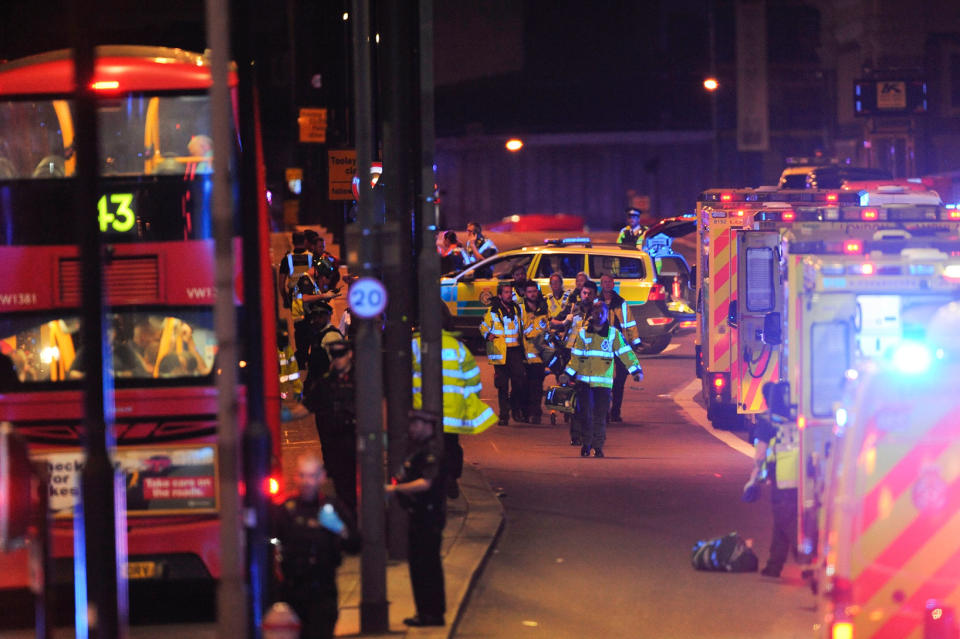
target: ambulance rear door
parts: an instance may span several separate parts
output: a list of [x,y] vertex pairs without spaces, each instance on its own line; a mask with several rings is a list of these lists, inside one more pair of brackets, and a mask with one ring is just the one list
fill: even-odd
[[737,232],[738,292],[736,303],[736,320],[739,335],[738,350],[731,367],[731,383],[739,413],[750,415],[762,412],[767,408],[762,395],[764,383],[779,381],[784,324],[784,280],[781,267],[780,234],[774,231],[741,230]]

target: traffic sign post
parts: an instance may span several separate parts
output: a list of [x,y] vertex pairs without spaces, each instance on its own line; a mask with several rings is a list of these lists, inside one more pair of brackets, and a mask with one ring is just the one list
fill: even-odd
[[351,311],[357,316],[364,319],[369,319],[377,317],[385,310],[388,297],[384,285],[377,279],[370,277],[363,277],[352,283],[349,290],[349,303]]

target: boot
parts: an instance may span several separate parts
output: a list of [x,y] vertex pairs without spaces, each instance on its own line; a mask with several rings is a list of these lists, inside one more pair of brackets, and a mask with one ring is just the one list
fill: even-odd
[[590,447],[588,446],[582,446],[580,452],[581,457],[589,457],[590,453]]
[[595,448],[594,451],[594,456],[598,458],[600,458],[604,457],[604,454],[601,448]]

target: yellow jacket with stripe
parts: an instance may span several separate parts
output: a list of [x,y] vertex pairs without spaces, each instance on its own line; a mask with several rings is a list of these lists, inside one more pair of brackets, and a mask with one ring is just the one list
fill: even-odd
[[303,389],[303,381],[295,358],[293,345],[289,345],[283,350],[278,349],[279,371],[279,378],[281,395],[285,397],[292,396],[299,396]]
[[[452,433],[479,434],[497,422],[497,417],[493,410],[478,397],[482,388],[479,369],[473,356],[465,346],[450,332],[442,331],[442,340],[443,432]],[[412,350],[413,373],[412,386],[413,390],[412,405],[414,409],[422,409],[422,375],[421,338],[419,333],[415,333],[411,344]]]
[[545,295],[547,306],[547,314],[549,319],[555,319],[568,307],[573,290],[564,290],[559,297],[555,296],[552,289]]
[[[513,304],[515,312],[513,318],[503,313],[502,304],[498,299],[487,312],[480,326],[480,331],[486,342],[488,361],[495,365],[503,365],[506,361],[506,352],[508,348],[521,346],[520,342],[522,311]],[[493,334],[493,340],[488,339]]]
[[602,335],[586,330],[585,325],[577,331],[571,351],[571,357],[565,373],[578,381],[594,387],[612,388],[615,368],[614,358],[618,356],[630,374],[642,373],[639,362],[631,347],[625,341],[621,333],[611,325]]
[[[624,298],[615,292],[613,292],[610,303],[608,305],[611,324],[621,331],[626,342],[632,346],[638,346],[641,341],[636,320],[629,311],[628,305]],[[600,299],[603,299],[603,294],[601,293]]]
[[547,315],[539,310],[530,312],[525,303],[522,307],[521,320],[521,324],[523,332],[523,341],[525,356],[525,363],[530,364],[543,363],[538,345],[542,343],[542,337],[548,330],[548,322]]

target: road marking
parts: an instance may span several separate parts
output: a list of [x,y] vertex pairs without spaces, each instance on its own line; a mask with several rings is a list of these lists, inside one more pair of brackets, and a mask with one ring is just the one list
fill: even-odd
[[753,447],[729,431],[715,429],[707,418],[705,409],[693,400],[701,383],[698,379],[694,379],[685,387],[673,395],[673,400],[689,419],[701,427],[713,436],[736,451],[741,453],[748,457],[752,458],[754,453]]
[[663,352],[664,354],[680,348],[680,344],[676,343],[671,343],[673,344],[668,345],[664,351]]

